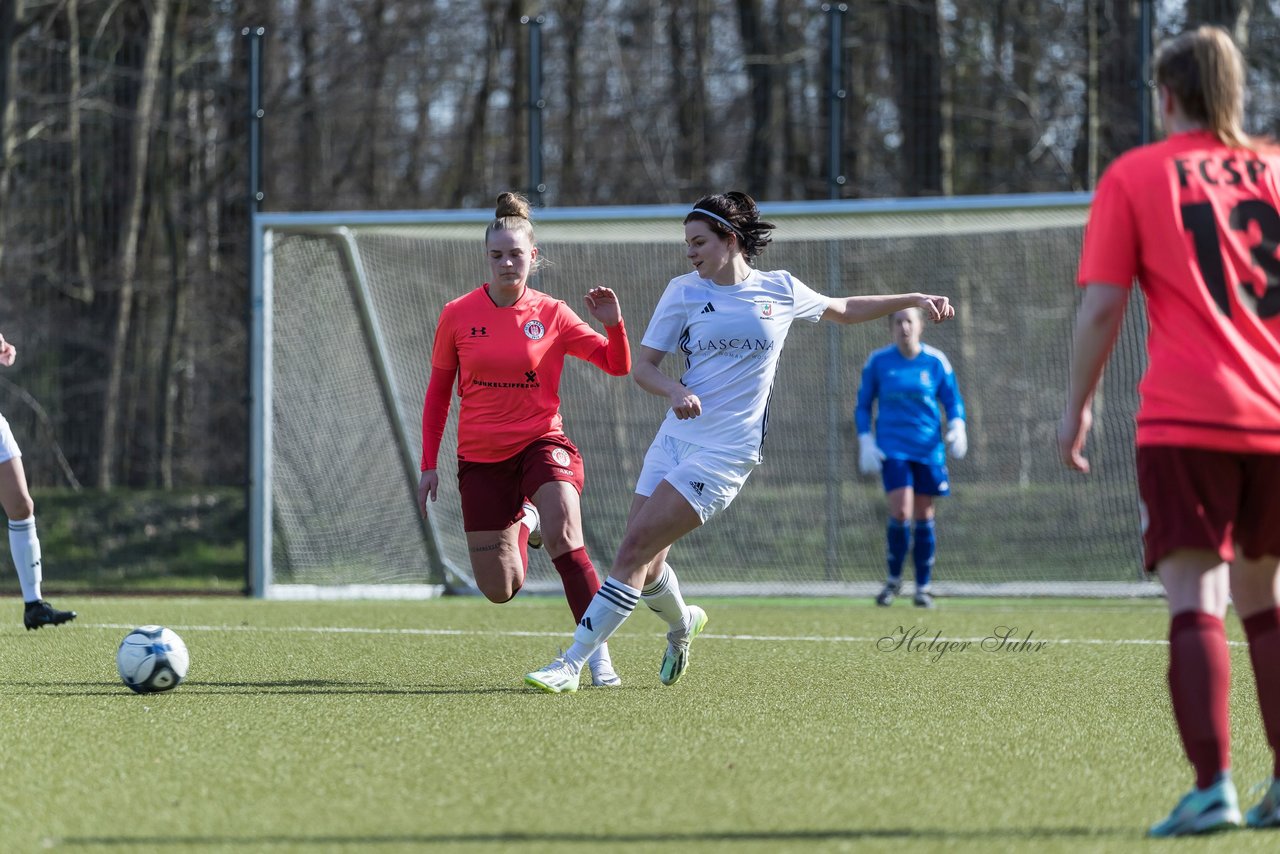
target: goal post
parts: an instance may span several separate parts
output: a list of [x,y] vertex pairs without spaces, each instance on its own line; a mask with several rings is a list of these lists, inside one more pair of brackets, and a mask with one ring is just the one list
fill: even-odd
[[[1145,363],[1143,314],[1137,292],[1095,406],[1092,479],[1073,478],[1057,461],[1055,434],[1064,392],[1077,291],[1074,279],[1089,196],[1082,193],[903,200],[762,203],[762,215],[779,226],[759,265],[785,270],[828,296],[915,291],[946,292],[959,306],[956,321],[926,329],[924,341],[948,353],[968,405],[971,442],[967,459],[950,462],[953,495],[938,505],[938,563],[933,587],[941,595],[1155,595],[1158,587],[1142,577],[1132,453],[1136,384]],[[443,305],[486,281],[488,269],[481,239],[490,210],[256,214],[252,236],[250,573],[253,595],[265,597],[419,597],[473,591],[456,481],[456,400],[440,452],[441,495],[424,520],[415,510],[422,406],[436,321]],[[852,413],[862,366],[871,351],[890,343],[887,322],[813,330],[801,321],[792,328],[773,391],[764,463],[723,517],[683,539],[669,557],[688,592],[698,593],[870,595],[883,582],[885,503],[879,480],[858,475]],[[598,283],[617,290],[635,348],[667,280],[686,271],[681,223],[688,206],[544,208],[534,212],[534,230],[546,265],[530,283],[587,317],[582,294]],[[565,428],[585,459],[584,535],[595,565],[606,572],[622,532],[640,462],[665,412],[662,400],[571,358],[561,381]],[[535,551],[525,589],[558,590],[558,576],[544,554]]]

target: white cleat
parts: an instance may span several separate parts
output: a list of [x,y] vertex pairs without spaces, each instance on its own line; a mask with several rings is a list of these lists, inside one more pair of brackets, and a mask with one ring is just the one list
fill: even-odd
[[622,683],[621,677],[616,673],[610,658],[606,657],[600,660],[589,660],[588,665],[591,675],[591,687],[620,687]]
[[580,670],[576,669],[562,658],[557,657],[554,661],[542,669],[526,674],[523,681],[527,684],[548,693],[572,693],[578,690],[580,678]]
[[689,666],[689,649],[691,641],[701,633],[707,624],[707,615],[701,607],[689,604],[689,627],[682,633],[668,632],[668,647],[664,654],[660,669],[660,680],[665,685],[674,685],[682,676]]

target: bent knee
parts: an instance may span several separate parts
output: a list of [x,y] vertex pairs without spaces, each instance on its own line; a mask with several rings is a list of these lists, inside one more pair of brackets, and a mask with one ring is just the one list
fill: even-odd
[[495,604],[503,604],[512,600],[522,587],[522,585],[511,585],[507,584],[501,585],[478,585],[483,595],[491,602]]
[[4,503],[4,510],[7,517],[12,521],[22,521],[31,518],[34,514],[34,502],[28,494]]

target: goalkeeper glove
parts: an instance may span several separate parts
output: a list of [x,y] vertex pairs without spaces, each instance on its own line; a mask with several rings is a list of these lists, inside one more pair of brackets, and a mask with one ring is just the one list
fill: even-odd
[[967,452],[967,439],[966,426],[964,420],[953,420],[949,425],[944,438],[952,457],[956,459],[963,459]]
[[862,474],[872,474],[881,471],[881,463],[887,457],[879,448],[875,441],[873,434],[869,433],[859,434],[859,466]]

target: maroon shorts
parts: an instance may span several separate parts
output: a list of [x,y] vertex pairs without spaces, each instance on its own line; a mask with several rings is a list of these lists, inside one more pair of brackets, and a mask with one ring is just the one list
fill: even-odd
[[1176,549],[1214,550],[1225,563],[1235,559],[1237,545],[1246,559],[1280,555],[1280,454],[1239,453],[1170,446],[1138,446],[1137,453],[1138,488],[1141,502],[1146,570],[1153,573],[1158,562]]
[[523,502],[534,495],[538,488],[551,481],[569,482],[581,494],[584,487],[584,466],[579,450],[566,437],[547,437],[535,441],[510,458],[496,462],[458,462],[458,478],[464,526],[466,532],[503,530],[521,519]]

